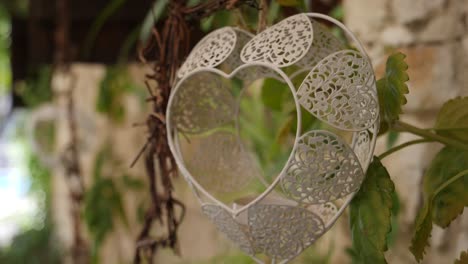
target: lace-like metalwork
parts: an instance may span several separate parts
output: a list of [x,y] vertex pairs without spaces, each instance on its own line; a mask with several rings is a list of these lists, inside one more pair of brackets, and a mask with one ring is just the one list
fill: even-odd
[[344,46],[341,41],[336,38],[326,27],[314,20],[312,20],[313,28],[313,41],[311,46],[309,50],[304,57],[295,64],[295,65],[299,67],[298,71],[294,75],[298,74],[298,73],[310,70],[319,62],[326,57],[331,54],[344,49]]
[[210,67],[215,67],[225,61],[235,48],[236,42],[236,32],[230,27],[225,27],[214,31],[203,38],[193,49],[181,67],[178,72],[178,77],[181,78],[199,68]]
[[364,171],[366,171],[370,161],[373,150],[372,151],[373,140],[377,136],[379,123],[376,121],[370,129],[364,130],[359,132],[353,139],[353,144],[352,142],[353,149]]
[[316,204],[310,205],[306,208],[309,210],[320,216],[324,223],[329,223],[336,215],[338,211],[338,208],[331,202],[327,202],[329,203],[320,204]]
[[312,204],[329,202],[345,196],[357,190],[362,182],[364,175],[359,162],[351,148],[331,132],[318,130],[306,133],[300,138],[299,143],[294,154],[294,159],[288,166],[286,175],[283,175],[281,182],[285,193],[295,200],[301,203],[310,203]]
[[202,205],[202,212],[215,224],[217,228],[239,247],[243,251],[250,255],[254,255],[255,253],[251,244],[251,240],[248,234],[247,228],[237,223],[235,219],[227,212],[219,206],[208,204],[204,204],[206,205]]
[[267,62],[279,67],[284,67],[292,65],[304,56],[308,51],[312,43],[313,37],[313,30],[311,21],[307,16],[300,14],[285,19],[277,24],[268,28],[256,36],[246,44],[241,54],[241,58],[245,63],[254,62]]
[[346,130],[357,131],[368,128],[374,123],[378,116],[378,103],[374,92],[373,91],[375,84],[373,73],[368,61],[363,55],[358,52],[350,50],[345,50],[333,54],[327,57],[318,63],[305,79],[298,91],[299,100],[302,106],[311,113],[320,119],[338,128]]
[[[210,33],[195,47],[178,73],[178,78],[167,110],[167,130],[169,146],[185,178],[202,204],[202,209],[216,227],[245,252],[254,258],[257,253],[265,254],[276,262],[285,263],[299,254],[331,227],[359,188],[372,157],[379,126],[379,113],[375,79],[371,64],[358,40],[340,22],[321,14],[310,13],[292,16],[269,28],[252,38],[250,33],[234,28],[223,28]],[[240,141],[239,113],[244,89],[264,78],[273,78],[282,82],[292,91],[297,114],[297,132],[292,152],[280,175],[264,180],[256,159],[252,154],[255,147]],[[348,49],[321,24],[316,19],[328,20],[342,29],[357,47],[359,51]],[[323,130],[312,130],[300,135],[302,128],[302,115],[313,115],[328,125],[333,126],[336,133]],[[255,186],[253,179],[259,179],[264,191],[250,192],[249,188]],[[230,202],[223,203],[216,195],[221,195],[226,193]],[[351,146],[339,135],[352,135]],[[182,138],[186,139],[181,146],[178,141]]]
[[277,260],[284,260],[291,259],[297,255],[314,242],[325,230],[325,225],[321,218],[315,214],[309,211],[299,207],[280,205],[265,205],[259,204],[253,206],[248,209],[248,222],[255,249]]

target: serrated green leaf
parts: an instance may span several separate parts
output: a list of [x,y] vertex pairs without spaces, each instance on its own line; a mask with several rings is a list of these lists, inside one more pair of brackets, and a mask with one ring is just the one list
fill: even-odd
[[406,104],[407,101],[404,95],[409,93],[408,87],[406,83],[409,79],[407,72],[408,66],[404,60],[406,56],[402,53],[398,52],[388,57],[386,64],[385,76],[377,81],[377,88],[380,108],[381,128],[382,133],[385,132],[392,123],[399,119],[399,116],[402,112],[402,105]]
[[468,143],[468,97],[459,97],[454,99],[453,99],[446,102],[439,111],[435,125],[435,129],[438,134],[448,137],[457,139]]
[[453,263],[456,264],[468,264],[468,250],[466,251],[461,252],[460,257]]
[[432,221],[442,227],[448,226],[453,219],[463,212],[464,206],[468,205],[468,193],[465,191],[468,186],[468,152],[459,150],[452,147],[445,147],[436,155],[428,169],[424,178],[423,189],[424,205],[418,214],[415,224],[415,233],[413,237],[410,249],[418,262],[423,259],[425,252],[425,247],[429,246],[429,239],[431,235],[432,227]]
[[261,97],[263,104],[264,104],[271,109],[278,111],[282,110],[286,96],[290,89],[283,83],[275,79],[269,78],[264,81],[261,91]]
[[429,246],[429,239],[431,235],[432,227],[432,222],[431,218],[432,210],[432,203],[426,202],[425,204],[418,214],[415,225],[415,233],[411,242],[410,249],[415,258],[418,262],[422,260],[424,256],[426,247]]
[[[447,227],[453,219],[463,212],[464,207],[468,205],[468,192],[466,191],[468,188],[468,176],[462,177],[455,182],[449,185],[442,190],[438,190],[438,188],[458,174],[468,169],[468,151],[464,151],[451,147],[445,147],[436,155],[426,173],[424,180],[424,190],[425,196],[434,195],[433,206],[433,215],[432,215],[434,223],[442,227]],[[439,193],[433,193],[437,191]]]
[[393,204],[394,185],[386,169],[377,157],[374,157],[373,161],[370,165],[361,188],[352,201],[350,205],[350,225],[352,234],[353,250],[355,256],[359,263],[371,264],[386,263],[384,253],[387,249],[387,236],[391,230],[391,219]]

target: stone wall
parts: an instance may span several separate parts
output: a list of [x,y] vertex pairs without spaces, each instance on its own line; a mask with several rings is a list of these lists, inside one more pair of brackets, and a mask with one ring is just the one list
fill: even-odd
[[[439,108],[445,101],[458,95],[468,95],[468,43],[468,0],[344,0],[345,22],[364,44],[372,57],[377,72],[381,74],[387,55],[393,50],[402,50],[407,56],[411,81],[407,104],[404,108],[403,120],[422,127],[431,127]],[[397,241],[387,254],[389,263],[417,263],[408,251],[415,215],[421,204],[420,189],[422,177],[431,159],[442,146],[434,143],[409,147],[383,160],[396,184],[402,205],[399,220],[399,232]],[[79,64],[71,67],[79,81],[75,95],[78,108],[92,115],[98,128],[91,135],[100,143],[109,138],[114,144],[116,153],[126,162],[121,168],[126,168],[144,142],[144,128],[134,128],[131,123],[144,121],[147,110],[131,97],[125,102],[130,114],[123,124],[115,125],[94,112],[99,84],[104,75],[104,67],[100,65]],[[199,263],[221,254],[237,254],[233,247],[200,212],[198,204],[182,180],[178,179],[175,184],[176,195],[187,204],[187,214],[180,231],[180,258],[167,251],[160,252],[157,263]],[[107,239],[101,251],[101,263],[130,263],[133,256],[135,240],[140,226],[134,214],[139,201],[145,197],[146,189],[136,194],[129,193],[125,197],[125,207],[129,215],[129,229],[118,223],[116,230]],[[458,256],[459,252],[468,248],[468,217],[466,213],[445,230],[435,227],[430,249],[424,263],[450,263]],[[314,256],[325,256],[332,251],[331,263],[349,263],[349,258],[344,249],[350,245],[349,229],[346,211],[330,232],[320,239],[312,251]],[[65,245],[71,245],[71,225],[67,189],[62,171],[56,170],[54,181],[54,212],[59,234]],[[85,181],[88,188],[91,182],[92,166],[97,148],[92,148],[83,159]],[[130,70],[138,82],[142,83],[145,68],[132,66]],[[378,142],[377,153],[385,151],[387,137],[382,137]],[[67,142],[66,127],[60,127],[58,136],[62,143]],[[397,144],[417,138],[409,134],[400,134]],[[132,172],[144,179],[142,168],[140,163]],[[59,99],[56,104],[64,104]]]
[[[402,120],[424,128],[429,128],[433,126],[437,112],[444,102],[459,95],[468,95],[468,34],[468,0],[344,0],[345,22],[367,48],[372,59],[378,75],[383,73],[385,61],[389,53],[399,50],[406,54],[410,77],[408,102],[405,106]],[[390,249],[388,255],[389,263],[416,263],[408,250],[413,228],[412,227],[416,214],[422,203],[420,194],[422,177],[429,163],[442,145],[434,143],[409,147],[388,157],[383,161],[394,181],[402,203],[402,210],[399,221],[400,230],[395,248]],[[468,213],[465,213],[446,230],[435,227],[432,234],[432,242],[424,263],[452,263],[459,253],[468,247]],[[399,136],[397,145],[418,137],[404,133]],[[386,150],[386,138],[382,137],[378,142],[377,153]]]

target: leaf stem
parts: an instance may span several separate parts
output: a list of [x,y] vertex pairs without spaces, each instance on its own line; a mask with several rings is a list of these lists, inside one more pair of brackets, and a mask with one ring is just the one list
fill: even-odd
[[468,169],[467,169],[460,172],[453,177],[446,181],[441,185],[437,188],[433,195],[434,198],[438,193],[444,189],[449,185],[460,178],[466,175],[468,175]]
[[423,137],[425,139],[430,139],[434,141],[437,141],[446,145],[456,147],[454,148],[462,149],[468,151],[468,145],[465,144],[457,140],[456,140],[439,135],[431,132],[424,129],[419,128],[404,122],[400,121],[396,121],[394,125],[392,127],[395,131],[404,132],[409,132],[416,135]]
[[436,140],[430,139],[429,139],[423,138],[425,139],[421,139],[409,141],[392,148],[386,151],[377,157],[381,160],[391,154],[399,150],[412,145],[422,143],[434,142]]

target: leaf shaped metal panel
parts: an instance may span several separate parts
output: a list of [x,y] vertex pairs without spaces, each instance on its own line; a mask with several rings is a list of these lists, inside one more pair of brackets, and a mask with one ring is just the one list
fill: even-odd
[[337,52],[327,57],[318,63],[305,79],[299,88],[298,93],[299,101],[304,108],[318,118],[340,129],[354,131],[359,131],[368,128],[374,123],[378,116],[378,101],[375,89],[375,81],[372,68],[367,58],[359,52],[351,50],[347,50]]
[[325,232],[325,226],[323,220],[315,214],[303,208],[294,206],[282,205],[256,204],[248,209],[248,224],[256,251],[261,252],[277,260],[285,260],[292,259],[315,241],[320,236]]
[[224,27],[212,32],[203,38],[193,49],[179,70],[177,75],[180,79],[197,69],[200,68],[216,67],[228,58],[235,48],[237,40],[236,32],[230,27]]
[[247,228],[238,223],[231,215],[219,206],[210,204],[203,204],[202,207],[202,212],[214,223],[218,230],[226,236],[232,241],[243,251],[250,255],[254,255],[255,253],[251,243],[251,240],[247,232]]
[[309,132],[301,136],[295,154],[294,159],[288,166],[287,173],[282,176],[281,182],[284,192],[290,197],[300,203],[315,204],[320,203],[324,203],[338,199],[356,191],[365,177],[358,159],[350,147],[338,137],[331,132],[319,130]]
[[292,65],[302,58],[308,52],[313,40],[313,30],[311,21],[307,16],[300,14],[285,19],[277,24],[268,28],[256,36],[246,44],[241,53],[241,58],[245,63],[254,62],[267,62],[279,67],[284,67]]

